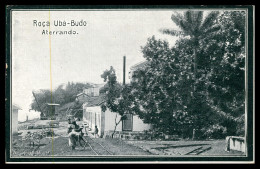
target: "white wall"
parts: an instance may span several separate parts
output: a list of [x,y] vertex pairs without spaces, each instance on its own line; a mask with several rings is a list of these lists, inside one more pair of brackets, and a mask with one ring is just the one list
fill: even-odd
[[[133,131],[141,131],[148,130],[152,128],[152,125],[143,123],[143,121],[136,115],[134,115],[133,118]],[[115,122],[116,113],[110,112],[111,111],[106,111],[105,114],[105,131],[114,130]],[[116,130],[117,131],[122,131],[122,122],[120,122],[117,127]],[[117,123],[121,117],[120,115],[117,115],[117,121],[116,119]]]
[[[87,88],[89,89],[84,89],[84,93],[90,96],[95,96],[99,96],[99,88]],[[93,92],[93,95],[92,94]]]
[[[107,110],[104,114],[105,114],[105,131],[114,130],[115,126],[115,121],[116,113],[110,112],[112,111]],[[116,130],[117,131],[122,131],[122,122],[120,122],[117,127]],[[117,114],[117,118],[116,121],[118,122],[120,120],[121,116]]]
[[243,141],[240,139],[234,138],[230,138],[229,142],[230,141],[229,145],[230,143],[230,150],[235,150],[245,152],[245,144],[243,139]]
[[[92,130],[93,133],[95,130],[95,125],[97,125],[99,131],[98,134],[101,135],[101,110],[100,106],[90,107],[85,107],[83,104],[83,110],[84,108],[83,113],[86,114],[88,113],[86,112],[90,112],[91,116],[90,115],[89,119],[86,119],[86,115],[83,116],[83,121],[86,121],[89,125],[89,126]],[[95,115],[96,113],[96,117],[95,119]]]
[[152,125],[151,124],[147,124],[143,123],[143,121],[136,115],[134,116],[133,117],[133,131],[139,131],[148,130],[152,128]]
[[[116,123],[117,122],[120,120],[121,116],[108,110],[105,112],[101,112],[101,110],[100,106],[89,107],[85,107],[85,105],[83,105],[83,113],[92,112],[92,121],[91,123],[91,117],[89,117],[90,119],[86,119],[85,114],[83,117],[83,121],[87,121],[87,122],[90,126],[92,129],[93,132],[96,124],[99,130],[99,135],[100,135],[107,131],[113,131],[115,127],[115,119],[117,115]],[[140,131],[147,130],[151,129],[151,126],[152,125],[143,123],[143,122],[137,115],[133,116],[133,131]],[[118,125],[116,129],[116,131],[122,131],[122,120]],[[95,125],[95,119],[94,114],[96,113],[97,121]]]
[[17,109],[13,109],[12,112],[12,133],[17,133],[18,131],[18,110]]

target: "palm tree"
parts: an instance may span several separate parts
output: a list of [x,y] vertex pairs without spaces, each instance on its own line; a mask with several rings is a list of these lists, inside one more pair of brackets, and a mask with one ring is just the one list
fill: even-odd
[[[203,19],[203,11],[192,11],[188,10],[190,11],[186,11],[183,15],[179,13],[174,13],[171,18],[174,23],[182,30],[178,31],[173,29],[164,29],[160,30],[162,33],[167,34],[174,36],[178,36],[180,35],[186,37],[184,36],[189,36],[193,46],[193,54],[194,62],[193,60],[194,68],[194,73],[195,79],[197,76],[198,54],[199,49],[200,51],[200,41],[207,38],[212,38],[212,34],[220,30],[220,25],[216,24],[215,22],[219,14],[219,12],[211,12],[206,16],[204,20]],[[196,88],[195,84],[193,84],[191,96],[196,92]],[[195,134],[195,130],[193,128],[193,134],[192,138],[194,138]]]
[[190,11],[186,11],[183,15],[179,13],[174,13],[171,18],[174,23],[182,30],[178,31],[173,29],[161,29],[160,31],[164,34],[168,34],[174,36],[180,36],[178,35],[185,36],[189,36],[191,41],[192,41],[193,46],[194,66],[194,73],[196,77],[197,72],[198,58],[197,53],[199,49],[199,42],[203,39],[210,37],[211,34],[219,30],[220,29],[220,25],[215,24],[215,21],[219,14],[219,12],[211,12],[206,16],[204,20],[203,19],[203,11],[192,11],[188,10]]

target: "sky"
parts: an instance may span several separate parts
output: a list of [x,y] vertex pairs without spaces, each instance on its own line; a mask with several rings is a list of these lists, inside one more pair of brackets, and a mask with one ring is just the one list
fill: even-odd
[[[19,114],[18,120],[23,122],[28,114],[29,119],[40,116],[38,112],[29,111],[33,98],[32,91],[36,91],[40,89],[54,89],[60,85],[69,82],[89,82],[99,84],[104,82],[100,75],[111,66],[115,68],[119,82],[122,82],[123,72],[123,56],[126,56],[126,82],[129,82],[128,74],[130,67],[144,60],[141,50],[141,46],[145,46],[148,38],[154,35],[156,39],[163,39],[168,41],[172,47],[178,37],[174,37],[160,33],[158,29],[167,28],[179,29],[171,20],[172,10],[163,10],[161,11],[50,11],[50,18],[49,15],[49,11],[12,11],[12,65],[12,102],[20,106],[22,109]],[[32,23],[37,19],[37,23],[49,21],[50,20],[50,31],[68,31],[72,30],[78,33],[74,35],[42,35],[42,30],[49,30],[49,27],[36,26]],[[53,21],[60,21],[71,22],[71,20],[80,21],[86,21],[87,26],[71,26],[69,25],[57,27],[53,25]]]

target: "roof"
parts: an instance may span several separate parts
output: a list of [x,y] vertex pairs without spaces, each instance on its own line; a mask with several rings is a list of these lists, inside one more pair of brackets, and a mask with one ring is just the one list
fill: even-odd
[[150,62],[148,61],[144,61],[139,63],[138,63],[130,67],[132,68],[129,69],[133,70],[136,70],[142,68],[143,68]]
[[82,95],[88,95],[84,93],[79,93],[79,95],[78,93],[76,97],[78,97]]
[[47,105],[54,106],[59,106],[61,104],[50,103],[46,103]]
[[106,84],[104,83],[100,84],[96,84],[95,83],[94,88],[100,88],[104,86]]
[[16,104],[13,104],[12,107],[13,109],[22,110],[21,107]]
[[89,101],[92,97],[87,95],[86,96],[88,97],[78,98],[79,103],[84,103]]
[[101,96],[91,97],[88,101],[84,102],[88,104],[85,106],[90,107],[99,106],[100,105],[105,101],[104,96],[105,95],[99,95]]
[[66,111],[69,107],[70,108],[74,106],[74,102],[70,102],[68,103],[67,103],[58,109],[58,111],[64,111],[62,110]]

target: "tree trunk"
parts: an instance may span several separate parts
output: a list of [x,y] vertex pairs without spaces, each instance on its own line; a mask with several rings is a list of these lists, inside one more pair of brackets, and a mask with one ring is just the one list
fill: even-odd
[[[193,49],[194,54],[193,52],[194,56],[194,75],[195,81],[194,85],[193,83],[192,89],[192,93],[193,93],[192,97],[196,96],[196,84],[195,84],[196,83],[197,75],[197,64],[198,60],[196,48],[198,47],[196,46],[198,45],[194,45],[194,51]],[[196,132],[194,128],[193,129],[192,140],[196,139],[195,138],[195,132]],[[195,44],[197,43],[195,40]]]
[[121,119],[117,122],[116,123],[117,115],[116,113],[115,122],[115,126],[114,130],[112,134],[112,138],[114,138],[114,135],[116,131],[117,126],[118,126],[122,119],[120,118]]
[[196,79],[197,71],[197,64],[198,60],[196,48],[195,46],[193,53],[194,51],[194,71],[195,77]]

